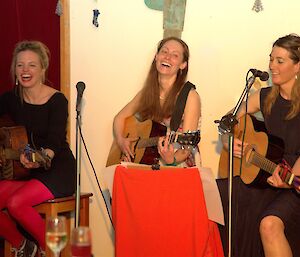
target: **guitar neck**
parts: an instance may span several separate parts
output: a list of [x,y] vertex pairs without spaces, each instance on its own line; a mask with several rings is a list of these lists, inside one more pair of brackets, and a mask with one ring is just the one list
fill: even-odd
[[[265,157],[254,151],[252,151],[249,159],[250,163],[251,163],[256,166],[272,175],[274,172],[277,166],[277,164],[265,158]],[[282,176],[283,171],[281,170],[279,173],[279,174],[284,181],[290,185],[291,185],[294,179],[294,175],[289,171],[287,171],[287,173],[285,176],[285,178],[282,178],[281,174]]]
[[[157,146],[158,144],[159,137],[149,137],[151,138],[140,139],[137,145],[138,148],[144,148],[148,147]],[[178,134],[179,133],[174,133],[170,135],[169,136],[169,143],[180,142],[181,140],[184,141],[184,137],[188,137],[187,135],[183,136]],[[192,142],[185,141],[187,142],[184,143],[188,144],[192,144]]]
[[[18,151],[14,149],[10,148],[5,148],[7,149],[3,149],[3,153],[5,157],[5,159],[9,160],[13,160],[18,161],[20,160],[20,151]],[[29,152],[28,154],[27,152],[27,157],[30,161],[35,162],[37,162],[44,165],[44,163],[48,160],[45,160],[45,159],[40,153],[36,152]]]
[[273,174],[274,171],[277,165],[273,162],[267,159],[266,158],[255,151],[252,151],[249,160],[250,162],[261,169],[271,174]]

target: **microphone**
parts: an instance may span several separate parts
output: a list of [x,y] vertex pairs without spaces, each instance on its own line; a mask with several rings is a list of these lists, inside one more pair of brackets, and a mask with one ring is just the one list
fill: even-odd
[[262,81],[267,81],[269,78],[269,74],[267,72],[258,70],[256,69],[250,69],[250,71],[254,76],[255,77],[260,77],[258,78]]
[[83,92],[85,89],[85,83],[81,81],[80,81],[76,84],[77,92],[76,107],[76,111],[79,112],[80,112],[81,100],[82,100]]

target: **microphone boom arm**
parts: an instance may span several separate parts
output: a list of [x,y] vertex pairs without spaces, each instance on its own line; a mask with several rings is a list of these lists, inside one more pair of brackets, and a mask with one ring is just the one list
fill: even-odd
[[249,92],[249,91],[255,80],[255,76],[251,76],[247,81],[246,85],[232,113],[230,113],[222,117],[221,120],[216,120],[215,123],[219,123],[218,130],[221,135],[225,134],[232,133],[233,129],[233,127],[237,124],[236,115],[245,97]]

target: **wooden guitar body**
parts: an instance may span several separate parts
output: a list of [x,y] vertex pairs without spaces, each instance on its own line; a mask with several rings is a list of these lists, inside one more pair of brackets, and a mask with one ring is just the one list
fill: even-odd
[[[131,162],[137,163],[146,164],[150,165],[154,163],[155,158],[158,158],[159,156],[156,145],[155,144],[151,146],[147,147],[138,147],[139,142],[143,139],[148,138],[154,138],[166,135],[166,131],[167,131],[166,127],[158,123],[147,120],[140,122],[133,116],[126,118],[124,133],[123,134],[124,137],[135,138],[139,139],[131,145],[132,150],[134,153],[134,158]],[[122,153],[116,141],[114,140],[109,153],[107,161],[106,166],[117,164],[122,160]]]
[[15,126],[11,127],[0,127],[0,157],[3,163],[3,167],[0,170],[0,179],[18,179],[27,176],[29,171],[22,166],[19,161],[19,157],[22,149],[28,144],[26,129],[22,126]]
[[[131,144],[131,149],[134,154],[134,157],[131,162],[150,165],[157,163],[157,158],[159,158],[159,154],[157,148],[159,137],[165,136],[167,132],[167,128],[163,125],[159,123],[155,122],[151,120],[146,120],[142,122],[139,121],[133,116],[127,118],[125,122],[125,126],[123,134],[124,137],[135,138],[139,138]],[[189,146],[196,147],[200,140],[200,131],[199,130],[195,131],[182,133],[176,132],[170,134],[169,139],[169,143],[176,142],[183,146]],[[110,166],[121,162],[123,158],[122,153],[116,141],[114,140],[109,153],[107,161],[106,166]]]
[[[246,114],[246,123],[244,117],[241,118],[239,122],[234,128],[234,137],[242,140],[244,129],[246,125],[245,136],[244,142],[249,144],[247,148],[245,148],[246,152],[242,159],[242,165],[240,158],[234,157],[233,164],[233,176],[240,176],[242,180],[245,184],[249,184],[253,183],[258,184],[265,184],[267,177],[269,177],[271,172],[274,167],[274,163],[278,164],[282,161],[284,145],[282,140],[274,136],[266,134],[266,130],[263,122],[259,121],[254,117]],[[219,178],[227,178],[229,169],[229,154],[227,149],[223,148],[219,162]],[[265,164],[273,167],[271,168],[261,169]],[[253,158],[257,155],[259,156],[258,160]]]

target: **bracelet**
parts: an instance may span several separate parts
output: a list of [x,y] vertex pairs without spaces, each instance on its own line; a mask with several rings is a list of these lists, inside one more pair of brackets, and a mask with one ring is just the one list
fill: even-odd
[[169,163],[164,164],[167,166],[177,166],[177,162],[175,156],[174,157],[173,163],[167,164]]

